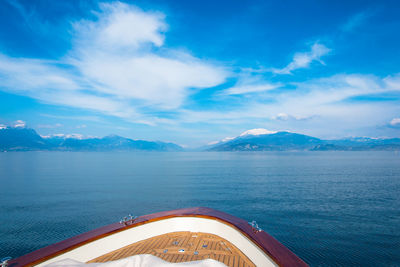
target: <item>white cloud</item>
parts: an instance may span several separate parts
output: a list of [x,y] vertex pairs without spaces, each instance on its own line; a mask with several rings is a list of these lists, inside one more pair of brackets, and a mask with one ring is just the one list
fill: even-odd
[[18,120],[14,122],[13,127],[18,128],[22,128],[26,127],[26,122],[21,120]]
[[93,20],[84,20],[74,23],[73,47],[62,61],[52,61],[29,58],[16,58],[0,55],[0,85],[2,90],[34,98],[46,103],[74,107],[91,110],[123,118],[129,121],[153,125],[162,121],[162,118],[155,118],[144,114],[139,110],[152,108],[156,111],[179,108],[194,88],[205,88],[215,86],[223,82],[229,73],[223,68],[194,57],[188,53],[162,47],[164,43],[164,32],[167,28],[163,13],[145,12],[136,7],[118,2],[108,4],[101,4],[99,11],[94,13],[97,18]]
[[158,108],[170,109],[179,107],[189,93],[189,89],[193,87],[209,87],[217,85],[223,81],[224,76],[221,72],[206,65],[195,59],[188,61],[160,57],[156,55],[152,55],[134,56],[130,58],[115,55],[105,54],[101,55],[94,55],[76,64],[88,79],[89,78],[98,91],[121,98],[127,98],[140,100],[145,105],[158,105]]
[[101,4],[101,12],[98,16],[99,20],[95,22],[90,21],[86,21],[75,24],[75,27],[78,28],[78,32],[80,35],[80,40],[88,38],[89,45],[93,47],[93,40],[104,48],[111,49],[130,47],[133,48],[139,48],[142,43],[151,43],[157,46],[161,46],[164,41],[164,35],[161,33],[166,30],[167,26],[164,20],[165,16],[161,13],[149,13],[144,12],[138,8],[118,2],[114,3],[105,3]]
[[221,95],[240,95],[252,93],[258,93],[273,90],[282,86],[282,83],[273,83],[265,81],[263,75],[250,75],[249,72],[238,73],[238,79],[236,83],[233,87],[226,89],[221,92]]
[[315,116],[306,117],[298,116],[294,116],[289,114],[283,113],[279,113],[271,118],[274,120],[287,121],[297,120],[298,121],[310,119],[314,117]]
[[318,43],[315,43],[311,48],[310,52],[306,52],[296,53],[293,58],[292,62],[291,62],[285,67],[281,69],[271,69],[272,72],[278,74],[291,74],[294,70],[302,68],[308,68],[313,61],[317,61],[321,63],[321,64],[325,64],[324,63],[321,59],[321,57],[327,54],[332,50],[323,45]]
[[[220,104],[221,110],[206,109],[199,111],[181,108],[187,98],[194,90],[216,86],[224,82],[231,73],[217,64],[194,57],[187,52],[179,51],[165,46],[164,41],[168,26],[162,13],[143,11],[133,6],[117,2],[110,4],[102,4],[94,19],[75,22],[71,50],[59,61],[28,58],[15,58],[0,54],[0,88],[13,93],[28,96],[46,103],[86,109],[122,118],[129,121],[143,123],[150,125],[161,124],[170,126],[193,123],[228,124],[230,128],[242,129],[242,125],[250,122],[256,124],[250,127],[266,127],[276,129],[290,124],[292,128],[305,129],[313,123],[312,129],[339,131],[356,127],[368,127],[376,125],[385,125],[400,113],[399,103],[389,102],[345,102],[352,98],[363,95],[384,93],[390,91],[400,91],[400,74],[382,78],[371,75],[343,74],[286,85],[278,83],[272,83],[254,72],[263,73],[270,71],[279,74],[289,74],[298,69],[310,67],[315,61],[324,64],[321,58],[332,51],[323,44],[317,43],[311,46],[309,51],[294,54],[292,61],[285,68],[252,70],[246,72],[253,75],[240,74],[236,84],[217,95],[247,95],[242,98],[235,96],[236,106],[231,107],[225,103]],[[146,114],[161,113],[167,110],[172,117],[160,118]],[[289,90],[273,90],[282,87]]]
[[36,59],[20,58],[13,58],[0,54],[0,84],[8,90],[24,94],[34,93],[38,90],[50,89],[55,91],[70,90],[75,90],[79,89],[79,85],[74,80],[75,78],[66,71],[59,67],[58,67],[56,62]]
[[394,118],[390,121],[390,125],[395,126],[400,126],[400,118]]
[[191,88],[205,88],[215,86],[223,82],[228,73],[222,68],[200,60],[186,53],[164,48],[162,53],[156,48],[162,46],[164,38],[163,32],[167,27],[164,21],[164,15],[157,13],[146,13],[135,7],[120,3],[102,5],[102,12],[96,22],[88,21],[81,21],[75,27],[78,32],[78,38],[75,49],[70,53],[70,62],[76,66],[88,81],[97,91],[117,97],[138,100],[145,106],[156,106],[160,109],[171,109],[178,108],[183,102],[189,93]]
[[92,91],[91,93],[86,90],[90,89],[81,78],[70,73],[65,69],[58,66],[57,62],[51,61],[21,58],[11,58],[4,55],[0,55],[0,84],[3,90],[13,93],[28,96],[50,104],[56,104],[81,108],[97,111],[111,115],[123,117],[133,116],[135,113],[134,109],[127,104],[126,101],[119,100],[104,96],[98,96]]
[[288,114],[284,113],[280,113],[278,114],[272,118],[276,120],[281,120],[286,121],[290,119],[290,116]]
[[342,27],[342,31],[347,32],[353,31],[355,29],[364,23],[371,15],[370,13],[366,12],[360,12],[350,17],[347,21]]
[[393,118],[394,114],[400,114],[400,105],[395,101],[358,101],[353,99],[361,96],[376,95],[400,91],[400,87],[393,86],[396,75],[383,78],[372,75],[350,74],[343,74],[291,84],[291,90],[283,90],[275,92],[269,96],[274,101],[264,102],[263,98],[253,98],[243,103],[243,105],[234,109],[221,111],[193,111],[187,110],[183,111],[180,121],[188,123],[205,122],[216,125],[228,125],[237,131],[244,125],[265,126],[276,129],[286,129],[290,131],[306,133],[318,136],[340,136],[352,134],[357,134],[358,129],[361,133],[365,129],[376,129],[376,125],[384,125]]
[[37,129],[38,128],[53,129],[54,128],[62,127],[63,125],[59,123],[55,123],[57,124],[43,124],[37,125]]
[[[280,117],[275,115],[275,119],[281,119],[281,121],[290,120],[292,125],[294,122],[290,119],[295,119],[299,122],[308,123],[313,122],[313,128],[327,129],[338,130],[351,129],[355,127],[370,127],[381,124],[390,114],[394,114],[399,108],[395,103],[390,102],[370,101],[367,102],[351,100],[357,97],[373,94],[380,94],[393,90],[382,79],[372,75],[354,75],[337,75],[326,78],[316,79],[294,84],[297,90],[283,93],[276,98],[277,102],[273,105],[267,105],[263,108],[264,112],[271,113],[277,110],[283,111]],[[312,118],[312,120],[306,120],[306,118]]]
[[0,124],[0,131],[2,129],[6,129],[8,127],[6,125],[2,124]]
[[383,80],[384,83],[388,90],[389,89],[395,91],[400,91],[400,73],[394,75],[392,75],[385,78]]

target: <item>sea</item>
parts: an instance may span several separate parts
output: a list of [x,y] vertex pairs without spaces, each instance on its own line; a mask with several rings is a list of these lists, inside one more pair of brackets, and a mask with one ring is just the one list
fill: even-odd
[[0,153],[0,258],[10,256],[14,258],[51,244],[107,224],[116,222],[128,214],[139,215],[180,208],[203,206],[220,210],[250,221],[255,220],[259,226],[312,266],[400,266],[400,154],[395,152],[345,152],[328,151],[324,152],[16,152]]

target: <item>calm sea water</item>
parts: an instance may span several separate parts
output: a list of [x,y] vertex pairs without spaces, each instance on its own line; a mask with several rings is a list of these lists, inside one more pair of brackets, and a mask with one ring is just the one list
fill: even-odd
[[138,215],[179,208],[198,206],[205,206],[221,210],[243,218],[249,221],[256,220],[261,227],[313,266],[348,266],[353,265],[400,266],[400,155],[393,152],[263,152],[257,153],[199,152],[161,153],[153,152],[139,153],[21,152],[0,154],[0,257],[8,256],[16,257],[61,240],[116,221],[130,213]]

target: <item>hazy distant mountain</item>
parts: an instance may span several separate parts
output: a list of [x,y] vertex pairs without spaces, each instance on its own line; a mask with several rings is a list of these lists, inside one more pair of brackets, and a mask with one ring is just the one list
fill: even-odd
[[330,140],[329,142],[336,145],[349,146],[362,146],[369,145],[373,146],[380,145],[400,145],[400,138],[376,138],[360,137],[356,137],[354,138],[343,139],[335,140]]
[[276,151],[299,150],[324,151],[331,150],[354,151],[377,150],[400,150],[400,138],[388,139],[359,138],[355,138],[336,140],[323,140],[313,137],[301,134],[288,132],[284,131],[278,132],[269,131],[265,129],[254,129],[242,133],[239,137],[232,138],[228,141],[224,140],[206,148],[209,151]]
[[[394,138],[390,139],[361,137],[336,140],[323,140],[313,137],[301,134],[284,131],[279,132],[271,131],[264,129],[249,130],[234,138],[227,138],[208,146],[204,147],[203,150],[210,151],[279,151],[298,150],[321,151],[329,151],[333,150],[344,151],[396,150],[400,151],[400,138]],[[84,138],[78,135],[59,135],[43,137],[37,134],[35,130],[22,127],[8,127],[0,129],[0,151],[20,151],[43,150],[66,151],[183,151],[182,147],[172,143],[138,140],[134,140],[114,135],[107,136],[102,138]]]
[[35,130],[22,127],[8,127],[0,129],[0,151],[9,150],[35,150],[46,149],[47,147],[46,141],[39,135],[37,134]]
[[313,148],[317,145],[323,143],[323,141],[317,138],[305,135],[295,133],[285,132],[271,132],[260,134],[259,133],[255,134],[245,132],[239,136],[229,141],[218,144],[208,150],[217,151],[269,151],[292,150],[309,150]]
[[134,140],[114,135],[101,138],[80,139],[72,138],[67,138],[59,147],[64,150],[73,150],[96,151],[123,150],[136,150],[159,151],[179,151],[183,148],[173,143],[157,142],[148,141],[140,140]]
[[83,138],[79,136],[59,135],[51,136],[44,138],[37,134],[35,130],[21,127],[16,128],[12,127],[8,127],[6,128],[0,129],[0,151],[18,151],[41,150],[74,151],[133,151],[137,150],[154,151],[178,151],[183,150],[182,147],[172,143],[158,142],[139,140],[134,140],[114,135],[108,136],[101,138]]

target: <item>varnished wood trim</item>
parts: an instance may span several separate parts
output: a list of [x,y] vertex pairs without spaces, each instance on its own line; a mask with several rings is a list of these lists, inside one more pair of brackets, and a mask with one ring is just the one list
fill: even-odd
[[8,266],[33,266],[93,241],[127,229],[148,223],[175,217],[198,217],[217,220],[237,229],[251,240],[280,266],[309,266],[292,252],[271,236],[263,231],[259,232],[255,232],[253,228],[244,220],[226,213],[209,208],[203,207],[196,207],[155,213],[138,217],[133,224],[126,226],[120,223],[116,223],[99,228],[82,234],[65,240],[35,251],[10,261]]

